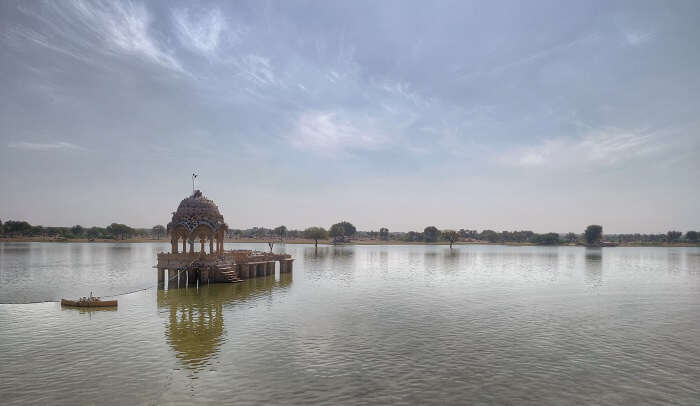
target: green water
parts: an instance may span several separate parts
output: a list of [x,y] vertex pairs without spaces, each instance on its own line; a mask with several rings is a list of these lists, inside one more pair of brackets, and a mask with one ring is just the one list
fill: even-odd
[[[0,243],[0,352],[0,403],[9,405],[46,404],[456,404],[700,404],[700,250],[696,248],[619,248],[460,246],[452,250],[444,246],[398,246],[314,247],[294,245],[276,247],[296,257],[294,274],[254,279],[244,283],[156,290],[155,254],[168,248],[168,244],[90,244]],[[63,308],[56,302],[41,302],[87,294],[91,289],[100,296],[135,291],[118,297],[119,309],[91,311]],[[248,245],[226,245],[230,248],[252,248]]]

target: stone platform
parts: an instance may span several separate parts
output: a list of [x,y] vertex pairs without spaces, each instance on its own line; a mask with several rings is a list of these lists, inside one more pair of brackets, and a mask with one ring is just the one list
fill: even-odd
[[229,250],[211,254],[201,253],[159,253],[157,268],[159,285],[163,285],[167,282],[169,286],[180,284],[211,283],[233,283],[252,278],[274,275],[276,262],[280,262],[279,269],[281,274],[293,272],[293,260],[289,254],[276,254],[250,250]]

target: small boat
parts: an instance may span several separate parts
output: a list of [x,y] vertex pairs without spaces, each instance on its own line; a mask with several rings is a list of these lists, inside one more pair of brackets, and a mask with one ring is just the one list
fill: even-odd
[[84,307],[115,307],[119,304],[117,300],[112,300],[108,301],[102,300],[98,297],[94,297],[91,292],[89,297],[83,297],[77,300],[61,299],[61,306]]

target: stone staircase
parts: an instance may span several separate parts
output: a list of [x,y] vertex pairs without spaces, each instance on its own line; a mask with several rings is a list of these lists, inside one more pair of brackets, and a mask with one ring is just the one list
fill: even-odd
[[226,264],[222,261],[217,261],[213,267],[218,270],[229,282],[234,283],[241,282],[243,281],[239,276],[235,269],[234,270],[235,265],[233,266]]

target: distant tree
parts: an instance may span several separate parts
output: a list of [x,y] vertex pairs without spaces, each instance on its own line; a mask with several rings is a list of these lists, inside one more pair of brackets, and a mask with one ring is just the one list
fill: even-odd
[[340,224],[342,225],[344,232],[344,236],[349,237],[351,237],[355,235],[356,231],[356,227],[352,224],[346,221],[342,221]]
[[4,233],[10,236],[23,236],[29,234],[32,228],[32,227],[28,222],[24,221],[19,221],[7,220],[3,226],[4,230]]
[[106,229],[107,233],[111,235],[115,239],[121,239],[123,240],[133,235],[134,231],[132,228],[126,225],[117,223],[111,223]]
[[274,234],[280,237],[280,239],[284,239],[286,237],[287,233],[287,227],[283,225],[280,226],[275,228],[274,230]]
[[498,242],[500,241],[500,237],[498,233],[492,230],[483,230],[480,234],[480,239],[483,240],[493,243]]
[[589,225],[586,229],[584,233],[585,239],[588,244],[599,244],[602,239],[603,234],[603,230],[602,226],[598,225]]
[[101,233],[99,228],[97,227],[92,227],[87,230],[86,235],[88,239],[93,240],[99,237],[103,233]]
[[381,227],[379,231],[379,236],[380,240],[384,240],[385,241],[389,239],[389,232],[388,228]]
[[105,228],[106,232],[114,239],[118,239],[119,225],[116,223],[112,223]]
[[123,230],[123,239],[131,238],[135,233],[135,230],[132,228],[128,226],[122,224]]
[[405,234],[404,240],[409,242],[420,241],[423,239],[422,233],[419,233],[414,231],[410,231]]
[[32,226],[30,233],[33,236],[42,236],[44,233],[44,227],[40,225],[36,225],[38,226]]
[[76,226],[71,227],[71,234],[76,237],[78,237],[82,236],[84,232],[84,228],[83,227],[79,225],[74,225]]
[[667,233],[667,237],[669,242],[676,242],[679,240],[682,235],[683,234],[679,231],[668,231]]
[[436,227],[432,226],[427,226],[424,230],[423,234],[425,242],[436,242],[440,236],[440,232]]
[[3,223],[0,219],[0,236],[4,235],[4,232]]
[[478,234],[477,230],[461,229],[458,231],[459,237],[465,239],[470,238],[475,239],[473,238],[477,238]]
[[332,225],[329,230],[329,235],[335,239],[339,239],[343,240],[347,237],[352,237],[356,232],[355,226],[350,223],[346,221],[342,221]]
[[688,231],[686,234],[686,239],[689,241],[694,242],[698,241],[699,235],[697,231]]
[[304,230],[304,237],[315,241],[315,245],[317,248],[319,240],[323,240],[328,238],[328,232],[324,228],[320,227],[310,227]]
[[343,236],[344,230],[340,223],[336,223],[331,226],[328,231],[329,235],[334,238],[338,237]]
[[441,234],[442,238],[450,242],[450,248],[454,247],[453,246],[453,243],[459,239],[459,235],[456,231],[452,230],[443,230]]
[[551,233],[542,234],[538,234],[534,237],[534,241],[536,244],[545,245],[556,245],[560,243],[559,235],[557,233],[549,232]]
[[157,239],[159,239],[167,233],[167,232],[166,228],[162,225],[157,225],[153,227],[152,226],[151,232],[153,236]]
[[577,238],[576,234],[572,232],[568,232],[570,233],[567,233],[565,238],[568,243],[571,243],[576,242]]

